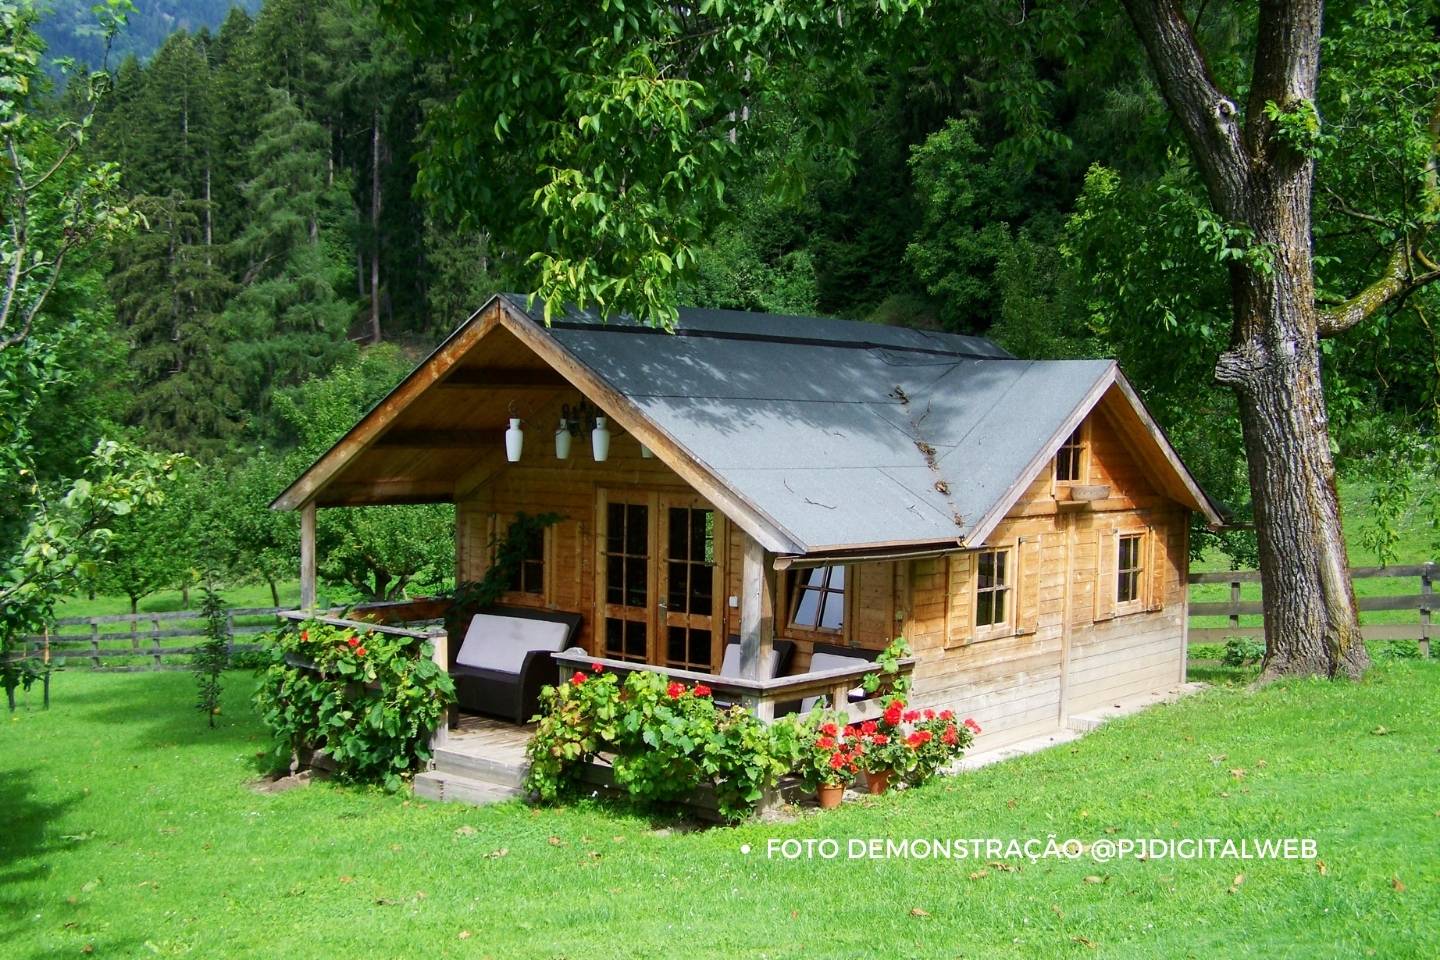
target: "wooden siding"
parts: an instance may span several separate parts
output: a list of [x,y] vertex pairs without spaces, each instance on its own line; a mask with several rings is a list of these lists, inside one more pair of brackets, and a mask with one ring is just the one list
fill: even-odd
[[[1183,631],[1187,512],[1149,481],[1148,467],[1133,455],[1127,434],[1102,406],[1087,421],[1084,484],[1109,487],[1106,497],[1084,504],[1057,498],[1052,466],[1041,472],[985,546],[1010,550],[1009,617],[1002,629],[975,627],[976,550],[922,559],[849,565],[844,629],[835,633],[790,628],[790,577],[780,577],[776,634],[798,644],[792,673],[807,670],[815,641],[876,651],[902,633],[919,659],[912,699],[917,706],[952,707],[985,727],[984,746],[995,746],[1052,731],[1071,714],[1105,705],[1117,698],[1169,687],[1183,676]],[[585,616],[580,643],[597,654],[598,531],[604,529],[596,510],[604,497],[652,504],[695,495],[680,477],[658,460],[642,458],[638,440],[615,428],[608,462],[594,463],[588,434],[575,437],[568,461],[555,460],[552,435],[562,403],[579,401],[579,393],[567,391],[527,397],[525,453],[520,463],[508,464],[498,441],[457,479],[457,571],[462,580],[482,577],[489,562],[489,545],[515,513],[559,512],[564,519],[547,531],[544,596],[508,595],[505,601],[579,612]],[[725,638],[738,633],[741,611],[727,600],[741,597],[741,529],[723,520],[717,530],[716,667]],[[1142,589],[1136,602],[1117,606],[1114,601],[1117,536],[1144,533]]]
[[[903,631],[919,657],[912,700],[918,706],[948,707],[977,720],[986,731],[982,743],[989,748],[1055,730],[1070,714],[1108,705],[1113,699],[1169,687],[1183,676],[1184,583],[1187,572],[1187,511],[1157,491],[1120,430],[1103,408],[1093,412],[1085,427],[1087,447],[1085,484],[1109,486],[1108,496],[1084,505],[1057,499],[1052,466],[1040,474],[984,546],[1010,550],[1010,611],[1004,629],[975,627],[976,550],[908,563],[912,591]],[[1117,537],[1128,532],[1145,534],[1140,596],[1134,604],[1115,605]]]

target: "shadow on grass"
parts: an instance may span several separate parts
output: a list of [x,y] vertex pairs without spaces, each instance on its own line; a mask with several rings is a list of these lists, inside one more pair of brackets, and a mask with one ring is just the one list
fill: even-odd
[[243,670],[225,673],[221,714],[215,718],[215,726],[210,728],[204,715],[195,708],[196,690],[191,674],[181,672],[116,674],[103,684],[89,684],[81,700],[65,692],[64,673],[58,673],[52,684],[52,709],[65,710],[84,721],[126,727],[137,747],[162,748],[223,744],[240,745],[253,742],[260,749],[260,735],[249,699],[254,687],[253,674]]
[[1187,667],[1187,680],[1191,682],[1200,682],[1218,686],[1246,686],[1259,676],[1260,668],[1258,664],[1241,667],[1231,667],[1217,660],[1190,660]]
[[79,791],[62,800],[52,802],[42,801],[35,796],[32,773],[24,769],[6,769],[0,779],[0,810],[4,810],[5,826],[0,832],[0,914],[13,924],[0,928],[0,943],[18,935],[31,905],[16,897],[15,892],[22,883],[43,879],[50,869],[43,858],[63,851],[81,848],[87,838],[65,838],[56,835],[53,824],[83,798]]

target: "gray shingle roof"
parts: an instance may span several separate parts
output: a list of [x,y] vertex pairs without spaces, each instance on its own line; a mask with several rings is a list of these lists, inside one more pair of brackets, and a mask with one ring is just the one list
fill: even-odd
[[[1048,452],[1082,403],[1115,372],[1112,360],[1020,361],[984,339],[846,321],[709,310],[682,310],[676,337],[623,321],[602,324],[592,315],[571,313],[555,319],[548,332],[559,344],[647,414],[657,426],[804,549],[966,540],[1034,463]],[[509,298],[511,304],[544,325],[537,311],[526,311],[525,298]]]

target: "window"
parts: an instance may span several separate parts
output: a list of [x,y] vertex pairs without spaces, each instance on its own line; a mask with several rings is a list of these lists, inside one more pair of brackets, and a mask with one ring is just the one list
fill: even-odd
[[[509,593],[527,593],[533,596],[544,596],[544,528],[531,528],[525,531],[519,521],[513,521],[505,530],[505,540],[519,550],[516,569],[510,571],[510,583],[504,584]],[[492,548],[491,564],[497,562],[501,544],[496,540]]]
[[1077,427],[1061,446],[1057,452],[1055,463],[1055,481],[1060,482],[1078,482],[1082,479],[1083,457],[1083,427]]
[[[507,589],[511,592],[538,595],[544,595],[544,528],[532,529],[526,532],[519,557],[519,561],[512,573]],[[521,535],[520,524],[514,522],[509,529],[506,538],[514,538]]]
[[981,550],[977,560],[976,603],[975,626],[982,627],[1002,625],[1008,622],[1010,612],[1011,568],[1009,549]]
[[1117,603],[1126,603],[1140,600],[1140,587],[1143,568],[1143,535],[1139,534],[1121,535],[1118,540],[1117,580],[1116,599]]
[[791,597],[790,626],[796,628],[840,632],[844,623],[844,602],[845,570],[844,566],[827,566],[798,571],[795,575]]

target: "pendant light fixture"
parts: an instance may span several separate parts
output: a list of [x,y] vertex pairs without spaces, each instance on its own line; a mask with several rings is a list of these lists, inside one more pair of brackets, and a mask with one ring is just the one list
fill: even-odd
[[568,417],[562,416],[554,436],[556,460],[567,460],[571,452],[572,436]]
[[596,416],[595,421],[595,426],[592,432],[592,449],[594,460],[598,462],[605,462],[608,458],[611,436],[608,427],[608,419],[603,416]]
[[521,419],[513,416],[509,421],[509,426],[505,433],[507,460],[512,463],[520,461],[523,448],[524,433],[521,427]]

